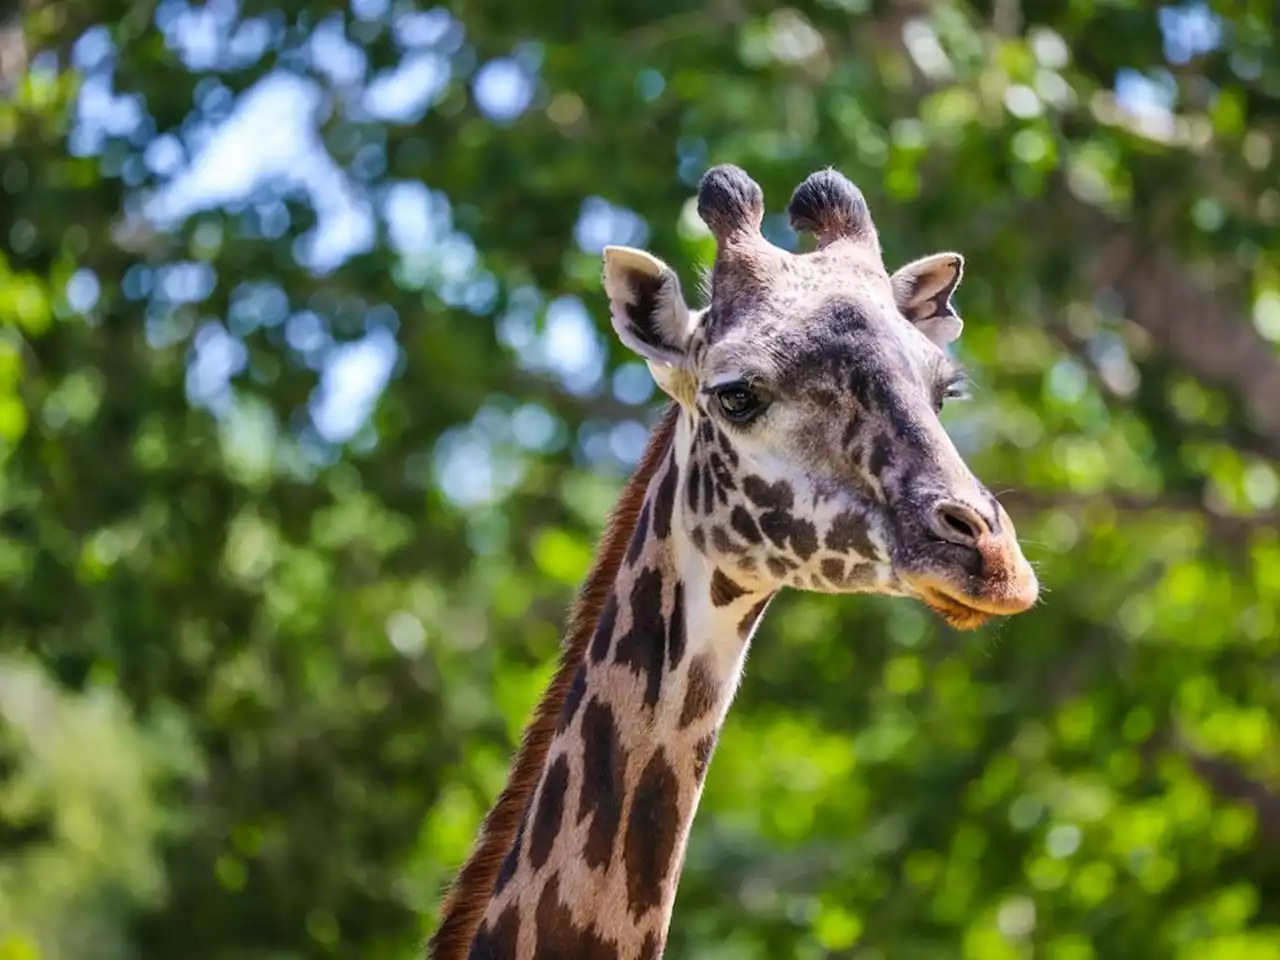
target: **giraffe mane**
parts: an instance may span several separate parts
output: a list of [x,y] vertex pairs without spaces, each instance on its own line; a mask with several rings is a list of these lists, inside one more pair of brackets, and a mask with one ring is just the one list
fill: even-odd
[[532,721],[526,728],[507,783],[483,822],[478,840],[451,887],[442,907],[440,925],[427,944],[427,956],[433,960],[464,960],[481,922],[503,858],[512,844],[530,794],[536,789],[573,675],[586,650],[633,533],[650,482],[662,464],[674,436],[678,405],[670,402],[651,434],[639,463],[609,517],[592,566],[574,602],[556,673],[535,709]]

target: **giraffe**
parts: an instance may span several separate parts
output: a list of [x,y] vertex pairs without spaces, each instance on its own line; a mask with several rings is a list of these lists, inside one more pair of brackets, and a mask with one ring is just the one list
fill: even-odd
[[776,247],[763,237],[764,192],[741,168],[723,164],[710,169],[699,183],[697,207],[717,243],[705,307],[689,308],[674,270],[648,252],[617,246],[604,249],[603,280],[615,333],[643,360],[670,401],[605,528],[593,566],[575,602],[557,671],[527,728],[508,780],[443,905],[441,923],[426,947],[435,960],[652,960],[662,956],[688,838],[718,734],[738,685],[749,643],[771,599],[784,587],[831,593],[877,593],[918,599],[959,630],[1032,608],[1040,588],[1005,510],[970,471],[941,425],[938,413],[962,384],[962,371],[946,350],[963,326],[950,301],[964,270],[960,254],[938,252],[888,273],[866,201],[855,185],[831,168],[814,173],[795,189],[787,211],[794,229],[816,237],[816,249],[797,254]]

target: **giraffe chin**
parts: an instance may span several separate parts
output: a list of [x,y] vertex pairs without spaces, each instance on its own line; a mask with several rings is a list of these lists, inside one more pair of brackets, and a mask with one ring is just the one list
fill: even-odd
[[1034,603],[1034,599],[1029,603],[1020,597],[1004,601],[998,601],[961,595],[952,587],[935,578],[923,576],[906,580],[907,584],[918,599],[940,616],[953,628],[966,631],[980,628],[998,616],[1009,616],[1025,611]]
[[916,586],[915,591],[918,599],[946,621],[948,625],[955,629],[964,631],[975,630],[987,624],[996,615],[975,608],[930,588]]

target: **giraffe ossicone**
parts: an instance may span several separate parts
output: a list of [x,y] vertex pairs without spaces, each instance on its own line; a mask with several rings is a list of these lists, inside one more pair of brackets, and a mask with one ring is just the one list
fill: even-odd
[[963,325],[951,302],[964,268],[959,253],[935,253],[889,273],[865,199],[853,184],[832,169],[815,173],[796,189],[788,211],[795,229],[816,235],[817,250],[795,254],[772,245],[760,232],[765,207],[761,188],[737,166],[710,169],[700,184],[697,209],[718,242],[707,304],[690,308],[674,271],[652,254],[619,246],[605,249],[603,274],[613,327],[623,342],[645,360],[670,402],[616,507],[572,615],[558,670],[526,731],[509,779],[445,902],[428,954],[437,960],[655,960],[663,954],[686,844],[718,734],[738,684],[748,644],[771,599],[784,587],[833,593],[877,593],[919,599],[960,630],[1032,608],[1040,590],[1005,510],[969,470],[940,423],[939,412],[964,379],[945,349]]

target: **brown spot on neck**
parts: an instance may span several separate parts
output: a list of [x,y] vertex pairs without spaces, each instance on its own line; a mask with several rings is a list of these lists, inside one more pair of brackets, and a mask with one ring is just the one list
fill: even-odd
[[713,573],[710,585],[710,593],[713,605],[717,607],[728,606],[736,600],[746,595],[747,591],[717,568]]
[[717,683],[704,654],[691,661],[686,686],[685,695],[678,723],[681,731],[706,715],[715,705],[719,691]]
[[700,784],[704,778],[718,738],[718,731],[713,731],[698,741],[695,747],[695,763],[694,772],[697,780]]
[[642,509],[630,541],[626,556],[626,562],[628,566],[635,566],[649,532],[649,519],[650,507],[647,500]]
[[675,461],[674,452],[667,455],[664,472],[655,496],[652,517],[654,534],[660,539],[664,539],[670,534],[674,508],[674,503],[679,471]]
[[[701,488],[701,467],[697,461],[690,461],[688,465],[688,473],[686,483],[687,503],[691,513],[696,515],[699,511],[699,496]],[[711,505],[707,504],[709,510]]]
[[774,595],[770,593],[754,605],[743,618],[738,627],[739,636],[744,639],[748,637],[757,624]]
[[663,750],[659,748],[646,764],[634,791],[623,849],[623,856],[627,882],[628,904],[633,917],[638,918],[662,904],[667,880],[671,873],[681,825],[680,810],[680,786],[676,774]]
[[577,818],[579,824],[588,816],[593,816],[583,852],[586,862],[593,868],[603,867],[612,860],[615,841],[621,821],[625,789],[625,776],[628,763],[628,752],[620,739],[613,711],[607,704],[593,698],[584,714],[582,732],[583,747],[582,778]]
[[567,758],[562,754],[556,758],[543,782],[534,814],[529,845],[529,860],[535,870],[540,869],[547,862],[563,824],[565,804],[570,772]]
[[577,596],[556,674],[534,713],[534,718],[526,730],[507,783],[484,822],[477,842],[443,903],[440,926],[427,944],[427,956],[434,960],[466,960],[491,896],[504,857],[512,847],[523,810],[538,782],[575,673],[585,653],[607,597],[621,567],[627,543],[634,530],[650,484],[670,450],[680,407],[670,403],[652,433],[638,468],[625,487],[604,531],[592,569]]
[[625,665],[646,679],[644,703],[650,707],[656,706],[661,695],[663,678],[666,671],[666,653],[667,631],[662,609],[663,577],[656,568],[647,568],[636,578],[629,600],[631,624],[626,633],[619,637],[615,645],[614,662]]
[[518,910],[513,904],[504,910],[492,928],[485,926],[478,932],[468,956],[468,960],[496,960],[517,957],[520,922]]
[[674,583],[672,608],[669,619],[667,645],[669,669],[673,670],[680,664],[686,648],[687,640],[686,614],[684,596],[684,583],[678,580]]
[[534,960],[620,960],[617,946],[605,940],[592,926],[581,927],[576,924],[572,915],[560,896],[560,879],[558,874],[551,877],[540,896],[535,912],[536,938]]

